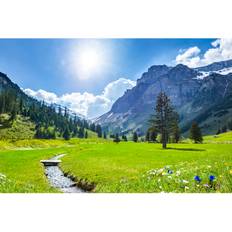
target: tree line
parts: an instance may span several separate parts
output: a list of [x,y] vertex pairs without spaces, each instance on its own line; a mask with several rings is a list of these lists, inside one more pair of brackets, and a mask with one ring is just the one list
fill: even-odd
[[10,121],[14,121],[16,119],[17,115],[21,115],[30,118],[31,121],[35,123],[35,138],[55,139],[57,137],[62,137],[66,139],[70,139],[71,137],[88,138],[88,131],[96,132],[98,137],[103,137],[102,129],[100,125],[96,125],[78,117],[79,116],[71,114],[66,106],[63,111],[60,105],[58,108],[53,104],[48,105],[44,102],[38,101],[32,98],[21,92],[16,88],[11,87],[7,87],[0,85],[0,114],[6,113],[10,115]]
[[[162,144],[162,146],[165,150],[167,147],[167,143],[170,142],[174,143],[178,143],[181,137],[181,132],[178,124],[179,122],[179,118],[178,114],[174,109],[168,96],[162,91],[157,97],[156,106],[155,104],[154,113],[149,120],[149,127],[145,135],[145,138],[141,138],[141,141],[158,142],[158,136],[160,136],[159,140]],[[193,122],[190,131],[189,137],[196,143],[201,143],[203,140],[200,127],[198,126],[196,122]],[[123,134],[121,140],[118,133],[114,135],[109,136],[114,139],[112,140],[117,143],[122,140],[127,142],[127,137]],[[139,137],[136,131],[132,134],[132,141],[137,142]]]

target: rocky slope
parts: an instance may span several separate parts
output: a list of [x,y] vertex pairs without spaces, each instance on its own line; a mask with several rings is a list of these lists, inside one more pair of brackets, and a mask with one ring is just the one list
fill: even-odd
[[174,67],[169,67],[165,65],[154,65],[147,70],[137,82],[136,86],[132,89],[125,92],[123,96],[116,101],[109,112],[96,119],[96,122],[101,124],[107,130],[114,132],[126,133],[135,130],[143,135],[148,126],[147,122],[150,116],[154,111],[155,104],[157,96],[161,90],[167,93],[180,116],[180,123],[183,133],[187,132],[192,121],[194,120],[198,122],[202,128],[204,133],[213,133],[231,117],[232,113],[232,73],[232,60],[228,61],[218,62],[201,68],[193,69],[181,64]]

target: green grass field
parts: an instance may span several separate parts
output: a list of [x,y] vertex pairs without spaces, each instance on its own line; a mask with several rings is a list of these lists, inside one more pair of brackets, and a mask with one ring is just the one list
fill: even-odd
[[[208,144],[168,144],[169,149],[165,150],[161,149],[161,144],[125,142],[120,142],[118,145],[110,141],[97,139],[73,139],[69,141],[59,140],[27,140],[17,141],[13,143],[2,141],[0,155],[0,192],[58,192],[58,190],[51,188],[45,176],[43,167],[39,161],[53,156],[60,153],[68,154],[62,158],[61,168],[67,173],[75,177],[77,182],[83,182],[94,183],[96,187],[92,192],[191,192],[232,192],[232,144],[228,144],[229,135],[225,134],[223,136],[227,138],[224,145],[222,138],[220,144],[214,144],[215,140],[219,138],[209,137]],[[197,174],[202,181],[195,181],[194,178]],[[211,181],[209,179],[210,174],[216,178]]]
[[217,135],[215,135],[205,136],[204,138],[204,142],[207,143],[230,143],[231,145],[232,141],[232,131],[231,131]]

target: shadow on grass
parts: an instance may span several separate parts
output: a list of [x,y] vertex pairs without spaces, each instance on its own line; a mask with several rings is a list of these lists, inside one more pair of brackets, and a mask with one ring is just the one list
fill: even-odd
[[177,148],[169,147],[166,149],[174,150],[187,151],[207,151],[205,149],[201,149],[191,148]]

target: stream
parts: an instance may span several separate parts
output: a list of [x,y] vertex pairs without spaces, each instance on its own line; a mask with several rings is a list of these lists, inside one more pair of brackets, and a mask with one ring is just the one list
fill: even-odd
[[[81,193],[86,192],[80,188],[77,187],[75,182],[69,178],[64,175],[64,174],[58,165],[54,165],[50,166],[44,165],[45,170],[45,174],[49,181],[51,185],[52,186],[60,190],[65,193]],[[48,160],[58,160],[66,154],[60,154]]]

